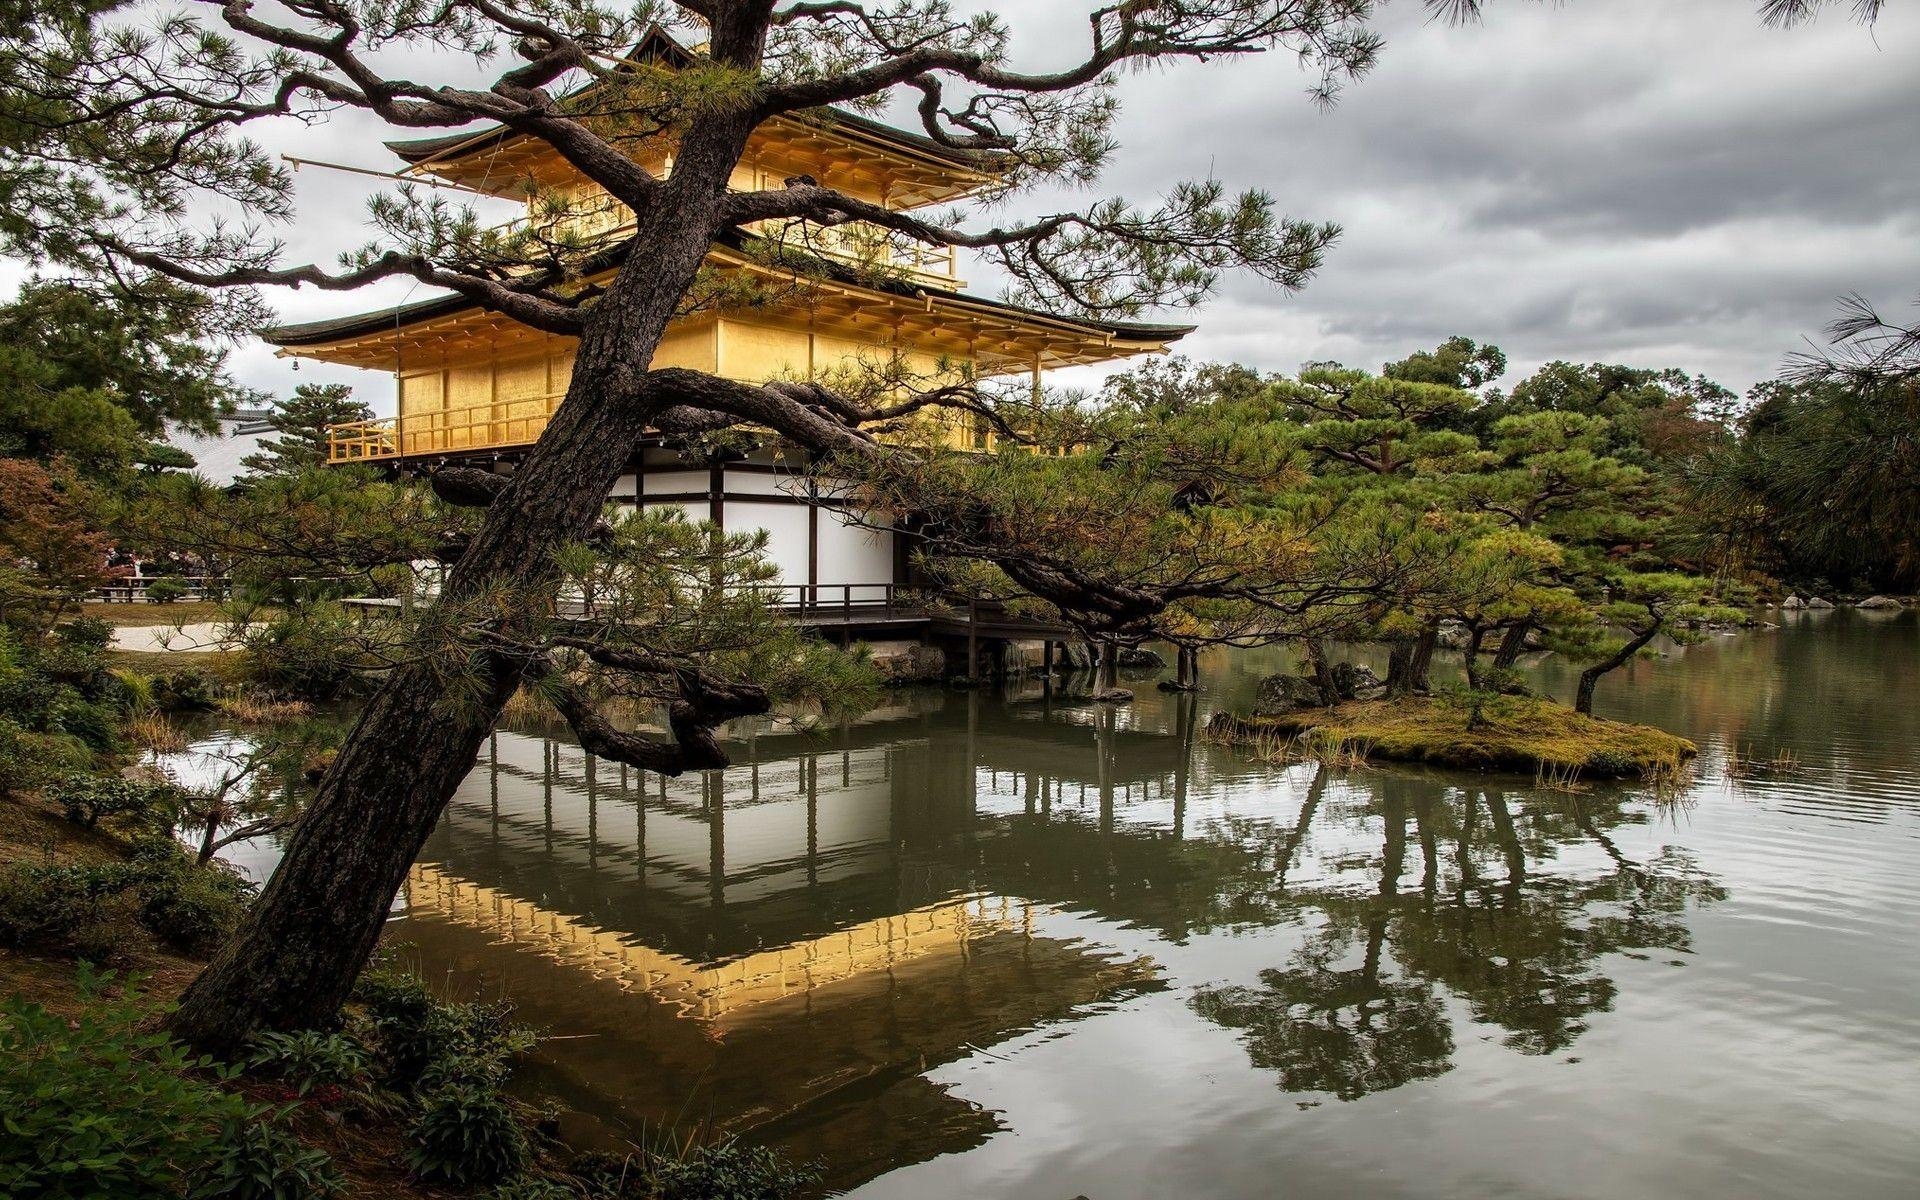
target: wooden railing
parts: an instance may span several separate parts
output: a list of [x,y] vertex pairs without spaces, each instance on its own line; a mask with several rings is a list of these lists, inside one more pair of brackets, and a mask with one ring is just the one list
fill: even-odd
[[[564,396],[564,391],[545,395],[449,409],[440,409],[328,426],[328,463],[342,464],[526,446],[538,440]],[[947,444],[954,449],[992,451],[999,443],[996,434],[973,414],[951,410],[931,410],[922,416],[942,430]]]
[[430,455],[475,449],[503,448],[530,445],[542,434],[565,393],[555,393],[450,409],[436,409],[328,427],[328,462],[341,463]]

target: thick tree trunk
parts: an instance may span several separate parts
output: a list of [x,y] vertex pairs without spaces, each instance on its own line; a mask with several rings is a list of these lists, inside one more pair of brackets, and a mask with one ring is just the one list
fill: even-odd
[[1493,667],[1498,670],[1509,670],[1513,668],[1518,658],[1525,648],[1526,640],[1535,627],[1532,619],[1523,619],[1508,629],[1504,635],[1493,659]]
[[1389,644],[1389,659],[1387,676],[1385,682],[1387,699],[1404,699],[1412,690],[1412,671],[1416,644],[1411,639],[1399,638]]
[[1481,673],[1479,667],[1479,661],[1486,631],[1483,627],[1475,626],[1471,631],[1469,640],[1463,652],[1463,663],[1469,689],[1479,690],[1481,686]]
[[1317,687],[1322,704],[1329,707],[1338,705],[1341,699],[1324,639],[1309,638],[1304,641],[1311,674]]
[[1097,680],[1098,691],[1114,691],[1118,687],[1117,672],[1118,649],[1115,643],[1103,641],[1097,644],[1098,661]]
[[1408,672],[1407,691],[1412,694],[1425,695],[1431,691],[1430,676],[1432,658],[1437,646],[1440,623],[1436,620],[1428,622],[1414,645]]
[[1623,665],[1648,644],[1658,632],[1657,624],[1638,634],[1613,655],[1586,668],[1579,677],[1576,691],[1575,710],[1583,715],[1591,715],[1595,688],[1601,677]]
[[[321,1026],[332,1020],[374,950],[407,871],[520,681],[522,669],[512,658],[488,654],[475,667],[473,647],[435,647],[391,672],[361,714],[287,846],[284,858],[237,932],[184,994],[168,1025],[176,1036],[205,1051],[231,1052],[256,1030]],[[569,392],[529,457],[487,509],[484,524],[451,574],[440,604],[456,605],[480,595],[514,597],[495,611],[522,612],[527,633],[553,601],[557,582],[550,554],[557,545],[586,536],[648,422],[672,401],[647,384],[651,355],[706,253],[719,198],[748,131],[743,120],[735,130],[709,129],[685,142],[670,187],[640,231],[624,268],[594,309],[579,344]]]

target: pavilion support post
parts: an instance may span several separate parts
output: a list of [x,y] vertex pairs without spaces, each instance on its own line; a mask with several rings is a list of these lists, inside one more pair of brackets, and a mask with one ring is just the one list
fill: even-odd
[[968,606],[967,661],[966,676],[971,683],[977,681],[979,669],[978,664],[978,599],[969,599]]

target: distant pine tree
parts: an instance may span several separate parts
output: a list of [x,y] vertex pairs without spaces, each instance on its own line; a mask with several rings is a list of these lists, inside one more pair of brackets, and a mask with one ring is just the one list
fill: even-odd
[[352,387],[341,384],[300,384],[291,397],[277,402],[268,422],[281,436],[262,440],[258,451],[241,459],[248,473],[259,475],[287,475],[326,462],[329,426],[372,419],[373,413],[365,403],[352,399]]

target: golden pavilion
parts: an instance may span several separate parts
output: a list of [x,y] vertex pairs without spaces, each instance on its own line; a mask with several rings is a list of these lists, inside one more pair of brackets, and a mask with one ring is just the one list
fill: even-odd
[[[1055,367],[1103,362],[1164,349],[1192,327],[1127,323],[1058,316],[967,293],[953,250],[911,246],[859,225],[807,230],[796,240],[790,222],[781,229],[744,230],[716,240],[708,260],[712,268],[772,275],[766,246],[800,241],[820,264],[748,308],[696,310],[672,325],[652,361],[755,383],[780,378],[828,378],[877,363],[924,378],[1033,376]],[[394,374],[397,415],[332,429],[329,460],[406,469],[456,461],[508,473],[541,433],[569,386],[575,339],[544,333],[455,295],[394,308],[267,330],[262,335],[284,354]],[[678,505],[733,530],[765,529],[784,582],[811,597],[859,588],[863,602],[891,592],[905,566],[892,532],[847,519],[838,502],[805,484],[775,449],[720,463],[693,460],[671,445],[639,445],[609,500],[640,505]],[[995,161],[853,113],[825,110],[770,120],[753,135],[731,182],[738,189],[768,189],[803,175],[865,200],[903,211],[962,201],[996,186]],[[527,204],[525,222],[564,223],[609,273],[630,236],[632,214],[536,139],[497,127],[390,144],[409,178]],[[679,66],[694,54],[657,31],[633,51],[633,59]],[[635,151],[636,159],[662,178],[673,169],[673,144],[655,140]],[[969,444],[985,446],[986,433],[967,430]]]

